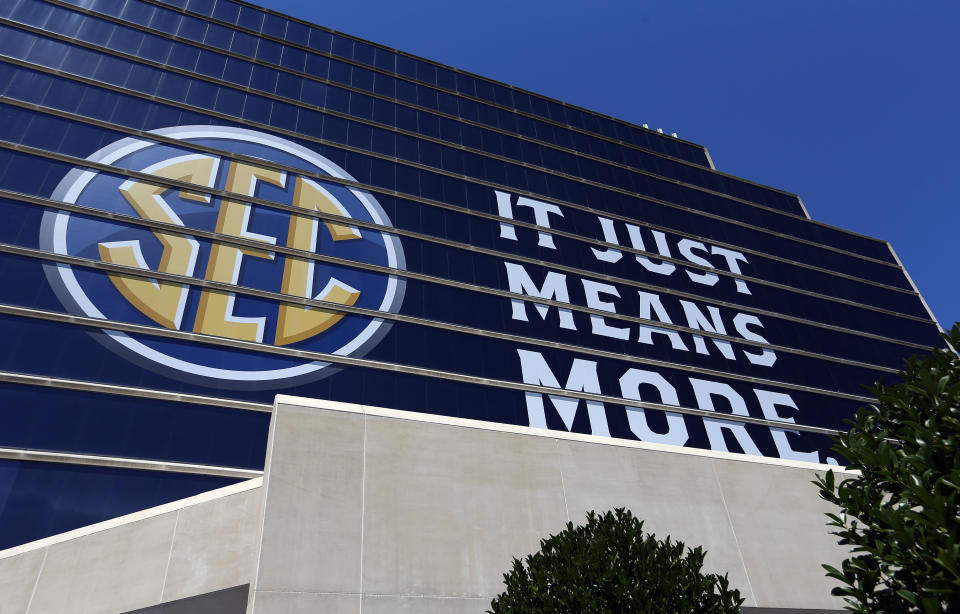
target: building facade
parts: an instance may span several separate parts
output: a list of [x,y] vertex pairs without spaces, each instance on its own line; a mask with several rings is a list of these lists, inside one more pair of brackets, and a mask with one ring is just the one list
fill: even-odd
[[888,243],[811,220],[798,196],[721,173],[701,146],[232,0],[9,0],[0,7],[0,337],[0,550],[259,478],[278,394],[481,422],[713,452],[819,465],[839,465],[828,438],[870,397],[863,387],[881,377],[893,379],[905,357],[942,345],[940,329]]

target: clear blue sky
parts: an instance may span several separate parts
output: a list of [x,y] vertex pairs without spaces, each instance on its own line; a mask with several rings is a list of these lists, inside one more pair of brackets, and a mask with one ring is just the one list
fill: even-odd
[[858,1],[646,1],[488,0],[481,2],[423,0],[332,3],[309,0],[259,0],[263,5],[325,26],[636,123],[647,123],[708,147],[717,169],[799,194],[814,219],[891,241],[942,326],[960,320],[960,295],[956,259],[960,221],[960,2]]

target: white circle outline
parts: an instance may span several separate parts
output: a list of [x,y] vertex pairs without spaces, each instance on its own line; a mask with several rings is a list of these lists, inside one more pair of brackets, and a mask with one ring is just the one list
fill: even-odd
[[[167,355],[144,344],[119,331],[102,330],[114,341],[148,360],[175,370],[207,378],[239,382],[273,382],[304,376],[330,366],[328,362],[312,361],[297,366],[271,370],[245,371],[222,369],[200,365]],[[330,160],[300,145],[273,135],[241,128],[221,126],[187,125],[153,130],[149,133],[182,140],[194,138],[221,138],[251,142],[276,148],[314,165],[334,177],[355,181],[354,177]],[[48,211],[44,216],[41,240],[43,249],[67,256],[66,235],[70,212]],[[58,263],[55,269],[60,281],[77,308],[89,317],[108,319],[94,304],[83,290],[69,265]],[[55,188],[51,198],[74,204],[83,190],[100,172],[74,168]],[[128,155],[158,143],[129,137],[115,142],[88,156],[87,160],[110,165]],[[386,322],[382,319],[375,318],[356,336],[331,354],[346,356],[367,351],[380,340],[376,335]],[[347,188],[362,204],[376,224],[393,227],[387,214],[370,193],[353,188]],[[395,312],[403,298],[405,281],[390,275],[379,311]],[[387,253],[389,267],[404,270],[405,264],[402,246],[395,235],[381,232]]]

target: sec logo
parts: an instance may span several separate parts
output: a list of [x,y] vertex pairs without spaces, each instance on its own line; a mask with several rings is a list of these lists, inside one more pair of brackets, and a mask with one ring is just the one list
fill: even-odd
[[[41,246],[50,252],[388,312],[398,312],[403,297],[404,279],[356,267],[340,266],[270,250],[277,245],[397,269],[404,269],[403,249],[396,235],[342,223],[326,222],[308,214],[320,212],[390,227],[392,222],[370,193],[317,179],[316,175],[354,180],[346,171],[320,155],[293,142],[264,133],[232,127],[182,126],[153,131],[176,140],[263,159],[310,173],[312,177],[266,168],[170,144],[132,138],[122,139],[90,155],[88,160],[304,209],[307,216],[213,195],[202,195],[84,168],[73,169],[54,190],[53,199],[185,227],[182,235],[54,210],[45,213],[41,230]],[[340,355],[361,356],[377,344],[389,328],[389,321],[168,281],[110,273],[58,263],[45,265],[46,276],[68,311],[87,316]],[[95,336],[112,349],[154,371],[216,387],[263,388],[289,385],[331,373],[330,363],[303,360],[272,354],[105,330]],[[263,243],[262,249],[190,236],[190,229],[200,229]]]

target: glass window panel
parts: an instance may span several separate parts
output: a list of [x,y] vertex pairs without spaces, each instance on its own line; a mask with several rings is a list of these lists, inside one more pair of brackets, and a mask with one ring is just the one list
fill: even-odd
[[371,45],[358,41],[355,41],[353,54],[353,58],[357,61],[369,65],[373,65],[375,56],[375,47]]
[[233,30],[217,24],[209,23],[203,41],[206,44],[222,49],[229,49],[234,34]]
[[196,69],[198,73],[215,78],[219,78],[223,77],[227,59],[224,55],[206,50],[201,50],[198,60]]
[[160,96],[168,99],[183,102],[190,84],[191,80],[183,76],[172,73],[166,72],[161,75],[158,85],[157,91]]
[[245,6],[241,6],[239,16],[237,20],[237,25],[249,29],[259,32],[262,26],[264,14],[260,10]]
[[330,116],[325,116],[323,123],[323,138],[338,143],[345,143],[347,136],[347,128],[348,122],[342,119]]
[[[374,128],[372,132],[372,148],[375,152],[392,157],[396,155],[396,141],[395,134],[390,131]],[[381,176],[378,172],[375,176],[379,178]],[[390,173],[391,178],[395,173]]]
[[[118,105],[120,98],[106,91],[92,88],[88,88],[84,94],[77,108],[77,112],[92,117],[116,121],[115,117],[115,111]],[[123,121],[116,122],[125,125],[134,125]]]
[[276,91],[278,71],[258,65],[252,65],[252,73],[250,81],[250,87],[262,91],[272,93]]
[[178,34],[180,36],[193,41],[202,42],[207,28],[207,22],[188,16],[182,16]]
[[373,111],[373,99],[364,95],[356,93],[350,93],[350,114],[364,119],[372,119]]
[[409,107],[396,105],[396,115],[397,127],[406,131],[415,132],[418,130],[418,118],[419,112]]
[[[397,134],[396,137],[398,156],[403,159],[416,162],[419,158],[419,149],[417,140],[409,136]],[[414,169],[403,168],[398,171],[400,175],[411,173]]]
[[[298,115],[298,107],[280,102],[273,103],[273,110],[271,114],[270,125],[286,130],[293,130],[296,128]],[[253,96],[248,96],[248,99],[253,98]]]
[[477,97],[492,101],[494,97],[493,94],[493,85],[488,81],[481,79],[476,79],[475,82],[476,85]]
[[309,104],[321,107],[325,106],[326,102],[326,97],[328,86],[322,83],[304,79],[302,85],[301,100]]
[[132,23],[139,24],[145,24],[151,22],[154,12],[159,9],[151,5],[140,2],[127,2],[120,13],[120,17]]
[[17,58],[26,57],[36,42],[36,38],[24,32],[5,26],[0,25],[0,53]]
[[417,87],[415,84],[402,80],[397,80],[397,99],[404,102],[412,104],[417,104]]
[[[63,60],[64,53],[71,49],[66,44],[52,40],[39,38],[31,48],[25,59],[32,62],[55,69],[59,67]],[[88,72],[83,74],[90,74]]]
[[189,0],[187,7],[188,10],[210,17],[213,12],[213,5],[214,3],[209,0]]
[[112,49],[126,53],[136,55],[146,36],[142,33],[126,28],[117,28],[111,38],[108,46]]
[[327,91],[327,95],[325,105],[327,108],[344,113],[349,113],[349,92],[343,89],[331,87]]
[[354,45],[354,40],[346,38],[342,36],[334,35],[333,39],[332,52],[334,55],[349,59],[353,59]]
[[157,37],[149,37],[141,48],[139,52],[140,57],[165,64],[174,45],[173,42]]
[[236,24],[240,13],[240,7],[235,3],[223,0],[217,0],[214,5],[212,15],[215,18],[232,24]]
[[268,124],[273,106],[272,102],[264,98],[257,96],[252,96],[245,104],[243,110],[243,118],[258,123]]
[[322,136],[322,125],[325,117],[320,113],[311,110],[301,109],[297,121],[297,129],[300,133],[317,137]]
[[431,84],[436,84],[436,67],[433,65],[423,61],[418,60],[416,63],[416,78],[421,81]]
[[155,94],[162,72],[158,69],[145,66],[138,66],[136,70],[131,70],[126,81],[125,86],[130,89],[151,95]]
[[354,87],[368,91],[373,90],[374,72],[360,67],[354,66],[351,72],[351,83]]
[[437,85],[445,89],[451,90],[455,90],[456,86],[456,75],[454,71],[443,67],[436,67],[437,73]]
[[311,28],[309,34],[309,46],[314,49],[324,52],[329,52],[331,48],[333,38],[331,34],[325,31],[315,28]]
[[195,47],[180,44],[174,46],[168,59],[168,64],[185,70],[194,71],[197,65],[200,50]]
[[395,104],[375,98],[373,100],[373,121],[392,126],[396,120]]
[[417,71],[416,61],[409,57],[398,53],[397,58],[397,72],[402,75],[411,78],[416,78],[416,69]]
[[276,93],[281,96],[295,100],[300,98],[300,90],[303,79],[294,75],[282,72],[278,72],[278,80],[276,89]]
[[442,113],[453,116],[458,116],[458,102],[456,96],[447,93],[439,92],[437,95],[437,104],[436,108]]
[[332,61],[330,64],[330,68],[329,79],[335,82],[346,85],[350,85],[351,65],[338,61]]
[[288,46],[282,46],[282,55],[279,63],[286,68],[300,72],[305,71],[307,55],[303,50]]
[[307,45],[309,40],[309,34],[310,28],[306,25],[298,22],[288,21],[287,25],[287,29],[284,37],[286,41],[296,44],[303,45]]
[[391,51],[377,47],[374,52],[374,65],[379,68],[393,72],[396,68],[396,55]]
[[[367,150],[371,149],[372,137],[372,131],[371,127],[353,122],[348,125],[347,144],[353,147],[361,148]],[[356,170],[351,167],[351,172],[356,174]]]
[[308,54],[306,64],[305,72],[322,79],[327,79],[330,66],[330,59],[314,54]]
[[462,73],[456,73],[456,79],[457,83],[456,90],[470,96],[475,96],[476,94],[475,81],[473,77]]
[[245,95],[237,91],[225,88],[219,88],[219,90],[214,109],[219,112],[234,115],[241,115],[244,103]]
[[90,19],[83,23],[78,32],[78,38],[85,41],[105,46],[115,27],[112,24],[98,19]]
[[258,39],[251,35],[238,31],[233,33],[233,38],[229,49],[235,53],[249,57],[254,57],[258,48]]
[[436,109],[438,106],[438,92],[430,88],[419,86],[421,87],[417,87],[417,103],[418,105],[432,109]]
[[509,107],[513,107],[513,96],[511,90],[504,86],[498,84],[494,84],[494,99],[498,104]]
[[22,23],[32,24],[40,27],[45,23],[52,11],[51,7],[45,6],[43,4],[32,2],[12,2],[7,4],[1,9],[3,13]]
[[210,83],[195,80],[190,85],[186,98],[188,104],[205,108],[212,108],[216,99],[218,88]]
[[394,77],[380,73],[376,73],[374,76],[374,80],[373,91],[378,94],[392,98],[396,98],[396,80]]
[[262,34],[282,39],[285,35],[287,26],[287,21],[285,18],[271,14],[265,14],[262,29]]
[[440,138],[446,141],[458,144],[460,144],[460,123],[456,121],[444,118],[439,118],[438,121]]
[[227,58],[224,74],[224,79],[241,87],[247,87],[250,81],[253,65],[245,61],[232,58]]
[[180,14],[170,10],[158,8],[149,23],[149,27],[168,33],[174,33],[178,32],[182,18]]

